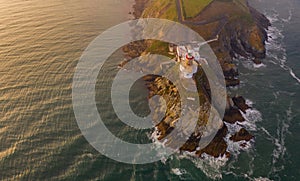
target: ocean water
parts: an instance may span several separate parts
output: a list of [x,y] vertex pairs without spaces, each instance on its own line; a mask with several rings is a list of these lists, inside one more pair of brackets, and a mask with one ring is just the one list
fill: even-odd
[[[266,46],[268,50],[267,57],[261,66],[255,66],[248,60],[236,60],[239,66],[241,85],[237,88],[230,88],[231,95],[239,94],[244,96],[254,109],[245,114],[247,121],[244,126],[255,135],[255,139],[244,150],[231,143],[228,149],[234,154],[229,160],[222,158],[215,159],[208,156],[201,160],[187,154],[181,155],[177,154],[173,155],[167,160],[145,165],[131,165],[116,162],[98,153],[83,137],[77,125],[72,106],[72,80],[78,60],[85,49],[93,39],[108,28],[131,18],[128,13],[133,2],[128,0],[113,0],[61,1],[14,0],[0,2],[0,105],[0,180],[213,180],[217,179],[230,180],[300,180],[300,160],[299,156],[300,128],[300,58],[299,47],[300,35],[298,31],[300,27],[300,2],[295,0],[280,1],[276,0],[254,0],[250,2],[271,20],[272,26],[268,31],[270,39]],[[120,137],[133,142],[140,142],[140,135],[145,142],[149,132],[135,132],[119,125],[114,115],[106,114],[108,128]],[[99,89],[96,100],[100,106],[105,97]],[[234,125],[229,128],[230,132],[239,129],[239,125]],[[107,76],[114,65],[108,64]],[[99,88],[107,82],[99,81]],[[116,54],[116,59],[121,59],[121,55]]]

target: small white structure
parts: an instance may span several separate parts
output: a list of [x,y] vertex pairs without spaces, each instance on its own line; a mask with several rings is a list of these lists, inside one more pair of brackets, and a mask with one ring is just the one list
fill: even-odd
[[192,53],[187,53],[185,57],[185,60],[181,60],[180,65],[180,70],[183,75],[183,77],[188,79],[192,78],[194,73],[196,73],[198,69],[198,65],[194,60],[194,55],[193,57]]
[[192,44],[188,44],[186,45],[181,45],[177,46],[176,50],[177,60],[180,64],[180,72],[182,73],[182,77],[187,78],[185,79],[190,79],[194,76],[192,75],[197,72],[198,68],[198,63],[200,59],[199,46],[193,46]]
[[[200,47],[208,43],[215,41],[217,41],[219,36],[217,35],[215,39],[213,39],[203,42],[199,42],[195,41],[187,44],[185,43],[182,44],[177,46],[176,49],[177,62],[181,63],[180,64],[181,83],[184,84],[185,89],[189,89],[194,86],[191,86],[191,84],[195,84],[195,83],[192,78],[194,74],[198,71],[198,65],[207,64],[209,64],[208,63],[205,58],[202,58],[200,54]],[[175,49],[174,45],[169,45],[169,49],[171,53],[171,50],[175,51]]]

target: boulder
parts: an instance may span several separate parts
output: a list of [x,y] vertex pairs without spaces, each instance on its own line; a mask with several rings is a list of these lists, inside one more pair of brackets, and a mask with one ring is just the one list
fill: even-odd
[[214,157],[217,157],[222,156],[225,154],[228,158],[230,154],[226,151],[227,147],[227,144],[223,138],[225,137],[228,131],[228,130],[225,124],[223,126],[217,133],[213,140],[204,148],[196,152],[196,156],[197,155],[201,157],[201,154],[205,153]]
[[242,112],[246,113],[246,110],[250,108],[246,103],[245,99],[241,96],[236,96],[238,97],[233,97],[232,99],[235,106],[239,108]]
[[240,84],[240,80],[235,78],[230,78],[232,79],[226,78],[225,77],[225,82],[227,87],[234,86],[236,86]]
[[245,119],[237,108],[233,107],[229,108],[231,109],[225,111],[225,114],[223,120],[224,121],[228,123],[234,124],[236,122],[241,122],[245,121]]
[[255,58],[254,57],[253,62],[258,65],[262,63],[262,61],[260,59],[256,58]]
[[235,142],[242,141],[242,140],[249,141],[253,138],[255,137],[249,133],[246,129],[242,128],[241,128],[239,132],[235,133],[234,135],[230,137],[230,141],[231,140]]

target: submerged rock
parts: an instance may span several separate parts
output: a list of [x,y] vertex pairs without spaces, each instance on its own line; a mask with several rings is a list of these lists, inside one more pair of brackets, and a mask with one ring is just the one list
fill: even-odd
[[253,62],[258,65],[262,63],[262,62],[259,58],[255,58],[254,57]]

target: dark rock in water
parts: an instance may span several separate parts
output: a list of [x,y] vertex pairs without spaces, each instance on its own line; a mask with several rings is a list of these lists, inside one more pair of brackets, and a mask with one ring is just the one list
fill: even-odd
[[230,155],[232,155],[228,152],[225,153],[226,158],[230,158]]
[[247,144],[246,142],[242,143],[239,145],[244,148],[248,145]]
[[245,99],[241,96],[237,96],[239,97],[234,97],[232,98],[234,105],[238,107],[239,109],[245,113],[246,113],[246,110],[250,108],[246,103]]
[[163,121],[162,121],[157,125],[158,131],[159,129],[160,136],[158,138],[158,140],[164,139],[163,138],[174,130],[174,128],[170,126],[170,125]]
[[253,62],[258,65],[259,64],[263,63],[262,62],[260,59],[256,58],[252,60],[254,61]]
[[242,128],[241,128],[239,132],[238,132],[232,136],[231,135],[230,140],[235,141],[233,142],[243,141],[241,140],[250,141],[254,136],[249,133],[246,129]]
[[228,123],[234,124],[236,122],[241,122],[245,121],[245,119],[237,108],[231,107],[230,109],[225,111],[225,114],[223,120],[224,121]]
[[234,86],[236,86],[240,84],[240,80],[235,78],[230,79],[226,78],[225,77],[225,82],[227,87]]
[[231,63],[226,63],[222,65],[222,69],[224,74],[224,78],[225,76],[228,80],[230,79],[234,79],[235,77],[239,75],[238,70],[235,64]]
[[195,151],[198,146],[199,142],[201,138],[199,135],[197,138],[197,136],[193,134],[194,135],[191,135],[189,139],[187,141],[180,149],[180,151],[188,151],[192,152]]
[[219,130],[214,138],[205,148],[200,150],[196,152],[196,156],[197,155],[201,156],[202,153],[205,153],[214,157],[224,156],[223,155],[225,154],[228,158],[230,154],[227,151],[226,153],[227,145],[227,144],[223,138],[225,137],[228,131],[228,130],[225,124],[224,124],[222,128]]

